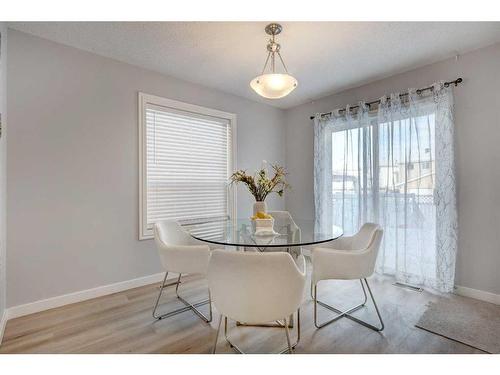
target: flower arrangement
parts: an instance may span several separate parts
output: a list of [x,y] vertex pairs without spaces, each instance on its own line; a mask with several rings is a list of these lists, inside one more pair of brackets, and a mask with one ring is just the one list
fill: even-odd
[[277,165],[271,165],[275,175],[269,179],[267,172],[267,168],[264,166],[253,175],[249,175],[245,170],[239,170],[232,174],[230,178],[231,183],[244,183],[250,192],[255,198],[257,202],[264,202],[267,196],[272,193],[277,193],[280,197],[283,196],[285,190],[290,188],[290,186],[286,181],[286,170],[284,167]]

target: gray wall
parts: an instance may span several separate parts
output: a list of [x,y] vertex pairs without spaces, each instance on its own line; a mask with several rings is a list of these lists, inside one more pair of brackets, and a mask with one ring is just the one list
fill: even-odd
[[286,111],[286,145],[287,165],[293,190],[286,198],[286,207],[295,217],[312,218],[314,214],[313,193],[313,125],[308,116],[317,112],[324,112],[362,100],[376,99],[386,93],[404,90],[410,87],[422,87],[441,79],[447,80],[463,77],[465,82],[455,90],[456,155],[459,223],[459,244],[457,264],[456,285],[487,291],[498,294],[500,292],[500,210],[500,44],[462,55],[458,60],[452,59],[434,64],[321,99]]
[[[172,78],[15,31],[9,30],[8,77],[9,147],[7,151],[7,213],[7,269],[7,307],[160,272],[156,251],[151,241],[138,241],[137,92],[141,91],[235,113],[238,117],[238,167],[252,169],[260,166],[261,159],[286,163],[293,188],[286,197],[286,207],[298,218],[313,218],[313,133],[309,115],[411,87],[421,87],[440,79],[464,78],[464,84],[455,90],[456,116],[458,198],[460,234],[456,284],[500,294],[500,275],[497,271],[500,260],[500,168],[500,154],[497,150],[500,140],[500,44],[464,55],[458,60],[445,61],[354,89],[285,111]],[[241,188],[238,195],[238,212],[245,217],[251,210],[251,198]],[[5,161],[5,137],[0,142],[0,174]],[[283,209],[284,201],[274,198],[270,203],[270,208]],[[0,231],[5,191],[0,184]]]
[[[12,306],[161,272],[156,250],[152,241],[138,241],[138,168],[137,91],[144,92],[213,108],[237,114],[237,162],[239,168],[257,168],[263,159],[284,164],[284,114],[282,110],[162,75],[15,31],[9,29],[8,104],[10,128],[7,169],[8,179],[7,227],[8,233],[8,275],[7,306]],[[238,212],[244,217],[251,213],[251,199],[247,192],[241,189],[238,193]],[[283,209],[285,201],[274,198],[268,203],[272,208]]]
[[7,104],[6,93],[7,87],[6,83],[7,43],[7,28],[5,23],[0,23],[1,44],[0,57],[0,112],[2,116],[2,134],[0,140],[0,321],[3,315],[6,305],[6,138]]

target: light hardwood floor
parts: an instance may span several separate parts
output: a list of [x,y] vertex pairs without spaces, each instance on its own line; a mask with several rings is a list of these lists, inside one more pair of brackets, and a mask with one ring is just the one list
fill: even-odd
[[[22,317],[8,321],[0,349],[0,353],[210,353],[219,316],[215,309],[212,324],[204,323],[190,311],[156,322],[150,314],[158,291],[158,283]],[[385,322],[385,330],[379,334],[345,318],[319,330],[315,328],[312,320],[313,304],[307,292],[301,311],[302,337],[295,353],[481,353],[473,348],[413,327],[428,303],[440,297],[427,292],[417,292],[394,286],[390,281],[373,278],[370,283]],[[285,332],[279,328],[236,327],[231,321],[230,336],[243,350],[254,353],[276,352],[285,347]],[[360,302],[362,296],[359,281],[335,281],[322,284],[320,291],[320,298],[337,306],[348,307]],[[188,276],[180,288],[187,298],[197,301],[206,298],[206,287],[202,280]],[[163,297],[162,311],[182,306],[174,297],[174,292],[172,288]],[[374,322],[375,317],[373,308],[370,303],[355,315]],[[225,343],[222,331],[217,349],[218,353],[233,353],[232,349]],[[320,306],[320,317],[326,319],[331,315]],[[292,341],[296,333],[293,329]]]

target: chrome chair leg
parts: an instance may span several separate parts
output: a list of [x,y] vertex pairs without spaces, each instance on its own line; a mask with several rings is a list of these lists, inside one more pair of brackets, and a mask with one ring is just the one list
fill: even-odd
[[[294,350],[300,341],[301,337],[301,333],[300,316],[300,307],[297,311],[297,338],[295,342],[296,343],[291,344],[290,348]],[[285,348],[279,353],[282,354],[286,353],[289,349],[289,348]],[[287,328],[291,326],[289,325],[287,325]],[[290,332],[289,329],[288,332]]]
[[203,304],[209,303],[209,316],[208,318],[195,307],[197,307],[186,300],[181,296],[180,296],[178,291],[180,283],[181,274],[180,273],[178,280],[176,288],[176,297],[203,320],[209,324],[212,320],[213,316],[212,315],[212,311],[210,290],[208,290],[208,294],[209,296],[208,300],[203,301],[202,300]]
[[289,328],[288,327],[287,320],[288,319],[284,318],[284,327],[287,341],[288,349],[288,353],[291,354],[292,354],[292,348],[290,338]]
[[[278,328],[284,328],[287,339],[287,347],[279,352],[279,354],[292,353],[295,348],[298,344],[301,337],[300,332],[301,328],[300,323],[300,308],[297,312],[297,340],[292,344],[290,339],[289,322],[285,317],[283,324],[275,327]],[[247,354],[242,350],[234,343],[230,339],[228,335],[228,321],[227,317],[224,317],[224,336],[226,341],[230,346],[235,351],[240,354]]]
[[[182,274],[180,274],[176,282],[165,284],[166,280],[167,280],[168,272],[166,272],[162,283],[160,289],[152,314],[153,318],[157,320],[161,320],[181,313],[186,311],[191,310],[196,314],[203,320],[208,323],[212,321],[212,309],[210,295],[209,291],[209,299],[192,304],[187,301],[179,295],[178,291]],[[157,315],[156,313],[159,303],[161,297],[164,289],[169,286],[174,286],[172,285],[176,285],[176,294],[178,299],[186,305],[185,307],[174,310],[161,315]],[[209,304],[209,318],[208,318],[196,308],[207,304]]]
[[[342,311],[317,299],[317,283],[314,287],[314,324],[318,329],[330,324],[344,317],[373,330],[380,332],[384,329],[384,324],[379,310],[366,278],[360,279],[360,281],[364,296],[364,301],[360,304],[346,310]],[[364,286],[362,281],[364,281],[368,289],[369,293],[377,314],[379,320],[381,325],[377,327],[351,315],[356,311],[365,306],[368,297]],[[318,323],[317,309],[317,305],[324,307],[334,312],[338,315],[332,319],[323,323]]]
[[227,317],[224,317],[224,336],[225,340],[230,346],[232,348],[238,353],[241,354],[245,354],[241,349],[232,342],[230,340],[228,336],[228,321]]
[[214,354],[216,353],[216,349],[219,335],[221,325],[223,317],[221,313],[221,315],[217,326],[216,336],[215,334],[215,340],[212,351],[212,354]]
[[379,328],[375,326],[358,319],[353,317],[350,317],[350,319],[359,323],[367,327],[379,332],[382,331],[385,327],[384,323],[372,292],[370,287],[366,278],[363,279],[366,285],[377,314],[380,324]]

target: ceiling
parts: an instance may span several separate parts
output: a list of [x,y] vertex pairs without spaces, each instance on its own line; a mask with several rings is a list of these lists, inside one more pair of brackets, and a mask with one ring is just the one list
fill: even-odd
[[495,43],[500,42],[500,22],[283,22],[284,31],[276,39],[282,46],[282,55],[289,71],[299,82],[298,88],[287,97],[276,100],[260,98],[249,86],[249,81],[260,73],[266,59],[266,44],[269,36],[264,32],[265,22],[27,22],[9,23],[9,27],[101,55],[156,71],[168,75],[281,108],[289,108],[337,92],[422,66]]

